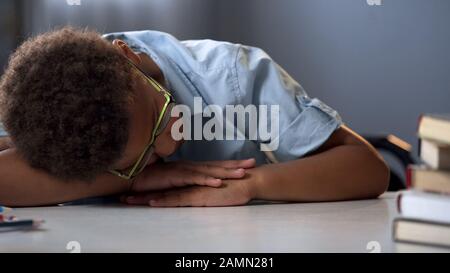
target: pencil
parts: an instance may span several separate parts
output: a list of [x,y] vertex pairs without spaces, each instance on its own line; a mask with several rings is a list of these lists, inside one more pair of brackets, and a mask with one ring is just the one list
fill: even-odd
[[10,212],[12,209],[8,207],[0,206],[0,213]]
[[36,228],[40,226],[40,225],[45,222],[42,220],[34,220],[29,219],[25,220],[21,220],[5,222],[0,222],[0,229],[3,228],[13,228],[18,229],[25,228],[23,229],[32,228]]

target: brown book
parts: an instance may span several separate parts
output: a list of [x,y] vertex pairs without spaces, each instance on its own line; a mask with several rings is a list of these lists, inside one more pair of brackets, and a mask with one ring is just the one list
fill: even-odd
[[415,219],[402,218],[398,218],[394,220],[393,229],[393,236],[394,240],[398,242],[415,243],[434,246],[445,247],[450,247],[450,224],[446,224],[442,223],[427,221],[423,221]]
[[450,114],[425,114],[420,117],[419,121],[418,130],[418,134],[420,138],[427,139],[439,142],[446,144],[450,144]]
[[424,165],[408,165],[407,173],[406,177],[407,187],[423,191],[450,194],[450,171],[440,170],[435,170],[428,167]]
[[443,169],[450,170],[450,145],[437,142],[430,141],[422,138],[420,145],[420,156],[424,163],[428,166],[434,169]]

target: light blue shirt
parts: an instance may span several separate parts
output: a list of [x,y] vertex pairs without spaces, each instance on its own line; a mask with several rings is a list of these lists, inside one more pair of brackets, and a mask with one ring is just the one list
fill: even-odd
[[[160,68],[166,80],[165,85],[178,103],[193,107],[194,97],[201,97],[205,105],[220,105],[224,110],[226,105],[279,105],[279,123],[278,148],[272,152],[277,161],[287,161],[303,157],[323,144],[342,123],[338,113],[316,98],[310,98],[300,84],[296,81],[261,49],[240,44],[210,40],[190,40],[180,41],[169,34],[157,31],[135,31],[107,34],[103,37],[109,40],[120,39],[126,42],[134,51],[145,53],[151,57]],[[184,142],[181,148],[168,160],[218,160],[256,158],[258,164],[267,163],[268,155],[260,149],[260,140],[191,140]]]
[[[103,37],[109,40],[120,39],[126,42],[134,51],[145,53],[151,57],[160,68],[166,79],[165,85],[172,93],[177,102],[193,108],[193,97],[201,97],[205,105],[218,105],[225,109],[225,105],[279,105],[279,131],[278,148],[272,152],[278,161],[285,161],[299,158],[318,148],[343,123],[338,113],[316,98],[310,98],[300,84],[296,81],[261,49],[240,44],[210,40],[190,40],[180,41],[169,34],[157,31],[135,31],[107,34]],[[246,140],[191,140],[184,143],[170,159],[201,160],[215,160],[256,158],[259,164],[267,162],[267,154],[261,151],[258,141]]]

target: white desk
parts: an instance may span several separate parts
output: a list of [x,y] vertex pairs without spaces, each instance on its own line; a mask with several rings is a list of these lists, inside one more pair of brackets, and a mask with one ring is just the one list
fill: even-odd
[[24,232],[17,231],[0,233],[0,252],[68,252],[65,247],[69,241],[79,241],[82,252],[369,252],[366,248],[368,241],[378,241],[382,252],[411,251],[446,251],[446,249],[433,248],[404,244],[397,244],[392,241],[391,234],[392,219],[396,216],[394,194],[389,193],[376,200],[355,201],[328,203],[282,204],[260,204],[236,207],[206,208],[165,208],[131,207],[118,204],[31,208],[16,209],[14,213],[21,218],[41,218],[46,220],[42,230]]

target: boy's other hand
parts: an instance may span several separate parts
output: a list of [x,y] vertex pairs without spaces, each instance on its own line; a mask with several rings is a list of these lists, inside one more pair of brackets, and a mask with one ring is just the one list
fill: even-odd
[[159,190],[164,190],[176,187],[181,187],[195,185],[214,187],[220,187],[223,183],[223,179],[239,179],[244,177],[247,169],[255,167],[255,159],[249,159],[245,160],[211,161],[197,162],[183,161],[164,163],[157,163],[147,166],[143,172],[132,182],[131,191],[136,192],[143,192]]
[[130,205],[146,205],[154,207],[158,207],[203,206],[231,206],[247,204],[254,196],[252,185],[254,185],[256,169],[246,171],[248,175],[241,179],[234,179],[224,180],[221,187],[215,187],[193,186],[156,192],[137,193],[123,198],[122,201]]

